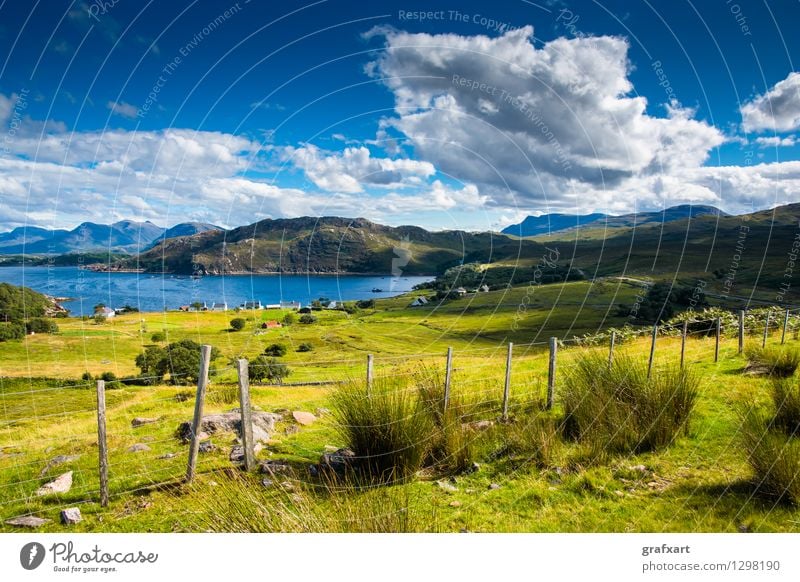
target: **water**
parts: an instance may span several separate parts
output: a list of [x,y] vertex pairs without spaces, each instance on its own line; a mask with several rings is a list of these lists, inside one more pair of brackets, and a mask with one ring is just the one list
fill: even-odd
[[[43,267],[0,267],[0,282],[22,285],[52,296],[71,298],[62,303],[73,315],[92,315],[96,304],[102,303],[113,308],[129,305],[144,311],[173,310],[196,301],[206,302],[209,307],[215,302],[226,302],[230,310],[246,301],[259,300],[265,305],[282,301],[298,301],[305,305],[322,296],[337,301],[390,297],[409,291],[418,283],[429,281],[431,277],[419,277],[308,275],[251,275],[211,276],[194,279],[190,277],[159,274],[125,273],[104,273],[81,270],[76,267]],[[383,289],[377,293],[372,292],[373,288]]]

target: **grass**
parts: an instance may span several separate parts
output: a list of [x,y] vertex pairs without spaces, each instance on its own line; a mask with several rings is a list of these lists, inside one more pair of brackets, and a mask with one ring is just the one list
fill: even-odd
[[785,502],[796,505],[800,503],[800,438],[788,434],[774,425],[766,415],[756,410],[751,410],[744,414],[742,436],[747,457],[754,474],[755,485],[757,491],[780,502]]
[[697,397],[698,379],[690,371],[673,366],[660,370],[649,378],[646,364],[627,355],[617,355],[609,367],[605,355],[594,351],[587,351],[578,356],[565,380],[561,397],[564,404],[564,430],[566,435],[590,446],[595,457],[615,452],[641,452],[660,449],[670,445],[681,430],[685,428]]
[[785,431],[788,435],[792,435],[796,436],[800,435],[800,384],[795,377],[791,379],[780,379],[773,382],[773,400],[776,411],[772,423],[779,428]]
[[764,347],[750,344],[745,349],[745,354],[748,360],[748,368],[754,371],[764,373],[770,376],[781,378],[792,376],[800,364],[800,351],[796,347],[775,345],[768,345]]

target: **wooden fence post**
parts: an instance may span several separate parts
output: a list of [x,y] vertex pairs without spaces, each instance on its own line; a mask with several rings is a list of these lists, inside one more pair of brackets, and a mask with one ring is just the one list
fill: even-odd
[[510,392],[511,373],[512,363],[513,343],[509,341],[507,354],[506,369],[504,389],[503,399],[502,420],[508,420],[508,411]]
[[611,368],[613,363],[613,354],[615,345],[616,337],[616,331],[612,329],[610,337],[609,351],[608,362],[608,367]]
[[785,314],[782,333],[781,342],[782,346],[785,342],[785,339],[788,326],[789,318],[789,311],[791,311],[787,308],[785,312]]
[[738,320],[738,353],[741,354],[743,353],[744,343],[744,324],[745,314],[744,310],[740,310]]
[[191,440],[188,466],[186,476],[186,481],[191,482],[194,478],[196,470],[196,464],[200,446],[199,434],[201,430],[204,403],[208,382],[208,374],[212,347],[209,345],[201,345],[201,358],[199,371],[194,414],[191,430]]
[[685,368],[684,367],[685,357],[685,348],[687,336],[688,326],[688,319],[683,321],[681,340],[680,365],[681,369]]
[[647,377],[649,379],[651,376],[652,369],[654,361],[654,357],[656,345],[656,341],[658,330],[658,326],[656,323],[653,327],[652,333],[651,346],[649,358]]
[[96,384],[97,396],[98,445],[99,458],[100,498],[100,503],[101,507],[107,507],[109,499],[108,478],[108,454],[107,445],[106,422],[105,382],[99,379]]
[[447,351],[446,362],[446,370],[444,392],[444,396],[443,411],[446,412],[449,404],[452,369],[452,357],[453,351],[452,347],[448,347]]
[[715,323],[715,345],[714,362],[717,363],[719,358],[720,339],[721,331],[721,318],[717,317]]
[[238,375],[238,380],[240,407],[241,425],[241,435],[244,458],[245,470],[249,472],[255,468],[255,462],[252,418],[249,385],[248,361],[245,359],[237,359],[236,364]]
[[373,383],[373,355],[368,353],[367,358],[367,370],[366,374],[367,394],[369,396],[371,392]]
[[547,390],[546,407],[547,410],[551,410],[554,404],[554,395],[556,375],[557,341],[557,337],[550,337],[549,342],[549,355],[548,378]]
[[762,341],[762,347],[763,349],[766,345],[768,334],[770,319],[770,313],[771,312],[767,311],[765,324],[764,333]]

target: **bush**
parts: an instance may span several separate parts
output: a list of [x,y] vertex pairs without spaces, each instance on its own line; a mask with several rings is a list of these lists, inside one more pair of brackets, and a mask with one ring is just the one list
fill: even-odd
[[281,357],[285,356],[287,352],[287,348],[284,344],[278,343],[273,343],[265,348],[264,353],[265,355],[275,357]]
[[290,312],[291,313],[288,313],[283,317],[282,322],[285,325],[291,325],[297,322],[297,318],[295,314]]
[[297,349],[297,352],[309,352],[313,350],[313,346],[311,343],[307,342],[302,342],[304,343],[300,343]]
[[499,426],[496,431],[500,441],[501,447],[494,456],[522,457],[526,462],[530,462],[541,468],[551,466],[561,447],[557,420],[540,412],[516,417],[506,424]]
[[105,382],[116,382],[118,379],[115,373],[108,371],[107,372],[103,372],[99,378]]
[[166,341],[167,337],[167,336],[166,332],[162,331],[158,332],[152,333],[151,340],[154,343],[160,343]]
[[367,309],[374,308],[375,306],[375,300],[373,299],[370,299],[366,300],[358,300],[355,304],[357,308],[362,309]]
[[318,319],[314,316],[309,314],[304,314],[299,318],[299,322],[303,324],[311,324],[315,323]]
[[25,337],[26,330],[24,326],[18,323],[11,322],[9,323],[0,323],[0,342],[12,340],[18,340]]
[[776,412],[773,421],[774,425],[791,436],[800,436],[800,384],[796,380],[784,379],[779,379],[774,381],[773,386],[773,400]]
[[248,374],[250,379],[257,382],[265,381],[281,384],[285,378],[291,374],[291,371],[287,365],[280,362],[274,358],[269,358],[263,355],[260,355],[248,363]]
[[421,467],[430,450],[434,426],[431,416],[415,393],[402,389],[394,381],[379,379],[374,381],[369,397],[363,383],[354,381],[339,386],[332,395],[333,413],[340,436],[356,456],[356,469],[362,477],[381,482],[403,480],[414,475]]
[[565,413],[563,424],[566,436],[588,444],[593,455],[600,456],[614,452],[640,452],[662,448],[670,444],[681,429],[686,427],[692,409],[696,401],[699,382],[696,376],[688,370],[675,367],[656,372],[647,379],[647,364],[622,354],[616,357],[609,368],[605,354],[592,352],[579,355],[572,370],[566,375],[561,395]]
[[742,437],[744,446],[748,456],[748,461],[754,473],[756,490],[761,493],[777,500],[800,505],[800,439],[789,436],[782,430],[777,430],[764,413],[752,409],[745,413],[742,423]]
[[298,310],[299,315],[300,314],[310,314],[312,310],[308,307],[303,307]]
[[235,318],[230,321],[230,328],[235,331],[241,331],[246,325],[246,320],[242,318]]
[[86,382],[90,382],[94,379],[93,378],[92,374],[87,371],[82,374],[81,379],[81,380]]
[[52,334],[57,333],[59,329],[57,324],[52,319],[44,318],[34,318],[27,321],[25,325],[28,333],[41,333]]
[[[145,351],[136,357],[135,364],[141,371],[141,376],[150,378],[153,385],[162,382],[165,374],[170,373],[170,381],[174,384],[185,383],[189,384],[197,382],[201,357],[199,344],[187,339],[169,344],[165,347],[155,346],[148,346]],[[219,357],[220,353],[219,348],[212,348],[211,355],[212,361]],[[209,376],[214,373],[213,368],[209,370]]]
[[800,350],[793,347],[774,345],[768,345],[765,347],[754,345],[749,345],[745,350],[745,355],[748,360],[747,370],[763,373],[775,377],[787,377],[792,375],[800,364]]

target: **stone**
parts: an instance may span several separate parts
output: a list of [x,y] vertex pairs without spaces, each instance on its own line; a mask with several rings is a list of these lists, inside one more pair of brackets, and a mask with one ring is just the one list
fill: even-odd
[[308,472],[310,477],[315,478],[319,476],[319,469],[317,465],[313,464],[312,464],[308,466]]
[[61,510],[60,515],[61,523],[67,525],[75,524],[82,521],[81,513],[79,508],[75,507]]
[[150,451],[151,449],[148,445],[141,443],[137,443],[128,448],[128,452],[133,452],[133,453]]
[[212,442],[208,441],[204,441],[199,444],[198,451],[201,453],[208,453],[212,452],[216,450],[216,446]]
[[161,460],[170,459],[176,457],[176,453],[167,453],[157,457],[157,459]]
[[59,455],[49,460],[45,466],[40,473],[38,477],[43,477],[50,469],[54,467],[65,463],[72,462],[79,459],[81,455]]
[[332,472],[338,476],[344,477],[351,468],[356,458],[356,454],[350,449],[344,447],[333,452],[325,453],[320,457],[319,466],[319,471],[325,471]]
[[629,467],[631,471],[640,473],[644,474],[648,472],[647,468],[644,465],[640,464],[641,465],[637,465]]
[[135,428],[148,424],[157,423],[159,420],[158,418],[136,417],[132,419],[131,424],[132,427]]
[[299,426],[292,424],[293,425],[289,425],[285,428],[284,432],[287,436],[290,435],[298,433],[300,430]]
[[497,490],[501,488],[501,487],[499,484],[495,483],[491,483],[488,487],[489,490]]
[[488,420],[479,420],[481,421],[476,421],[462,424],[462,427],[469,430],[477,431],[481,431],[486,430],[494,426],[494,421]]
[[317,408],[315,412],[318,417],[324,416],[330,414],[330,410],[328,408],[320,407],[318,408]]
[[288,476],[293,476],[293,469],[287,462],[276,460],[267,460],[259,464],[260,472],[271,476],[283,475]]
[[461,502],[457,501],[453,501],[448,505],[451,507],[457,508],[462,506]]
[[274,483],[271,479],[267,478],[261,479],[261,483],[263,487],[268,488],[272,487]]
[[54,480],[40,487],[36,492],[36,496],[42,496],[59,493],[65,493],[70,490],[73,482],[73,472],[69,471],[61,475]]
[[297,423],[303,426],[307,426],[312,424],[318,419],[315,415],[309,412],[301,411],[293,411],[292,416]]
[[479,471],[480,469],[480,464],[476,462],[473,462],[470,467],[466,472],[469,473],[474,473]]
[[283,489],[288,492],[292,492],[296,489],[293,483],[287,480],[285,480],[280,484]]
[[[244,453],[244,448],[241,444],[233,447],[230,453],[229,457],[230,461],[235,463],[244,461],[245,454]],[[258,454],[263,448],[260,443],[256,442],[253,447],[254,456]]]
[[53,520],[31,516],[23,516],[10,519],[5,521],[5,524],[20,527],[37,528]]
[[[199,430],[209,436],[220,432],[234,432],[241,437],[241,416],[237,413],[223,413],[203,416]],[[281,415],[253,410],[252,417],[254,440],[264,441],[269,439],[271,434],[275,431],[275,423],[281,419]],[[178,438],[185,442],[190,442],[192,423],[187,421],[180,424],[177,431]]]
[[449,493],[457,492],[458,490],[454,485],[446,481],[439,480],[435,482],[438,486],[438,487],[445,491]]
[[340,447],[338,447],[330,445],[325,445],[324,447],[324,451],[327,452],[333,452],[337,451]]

